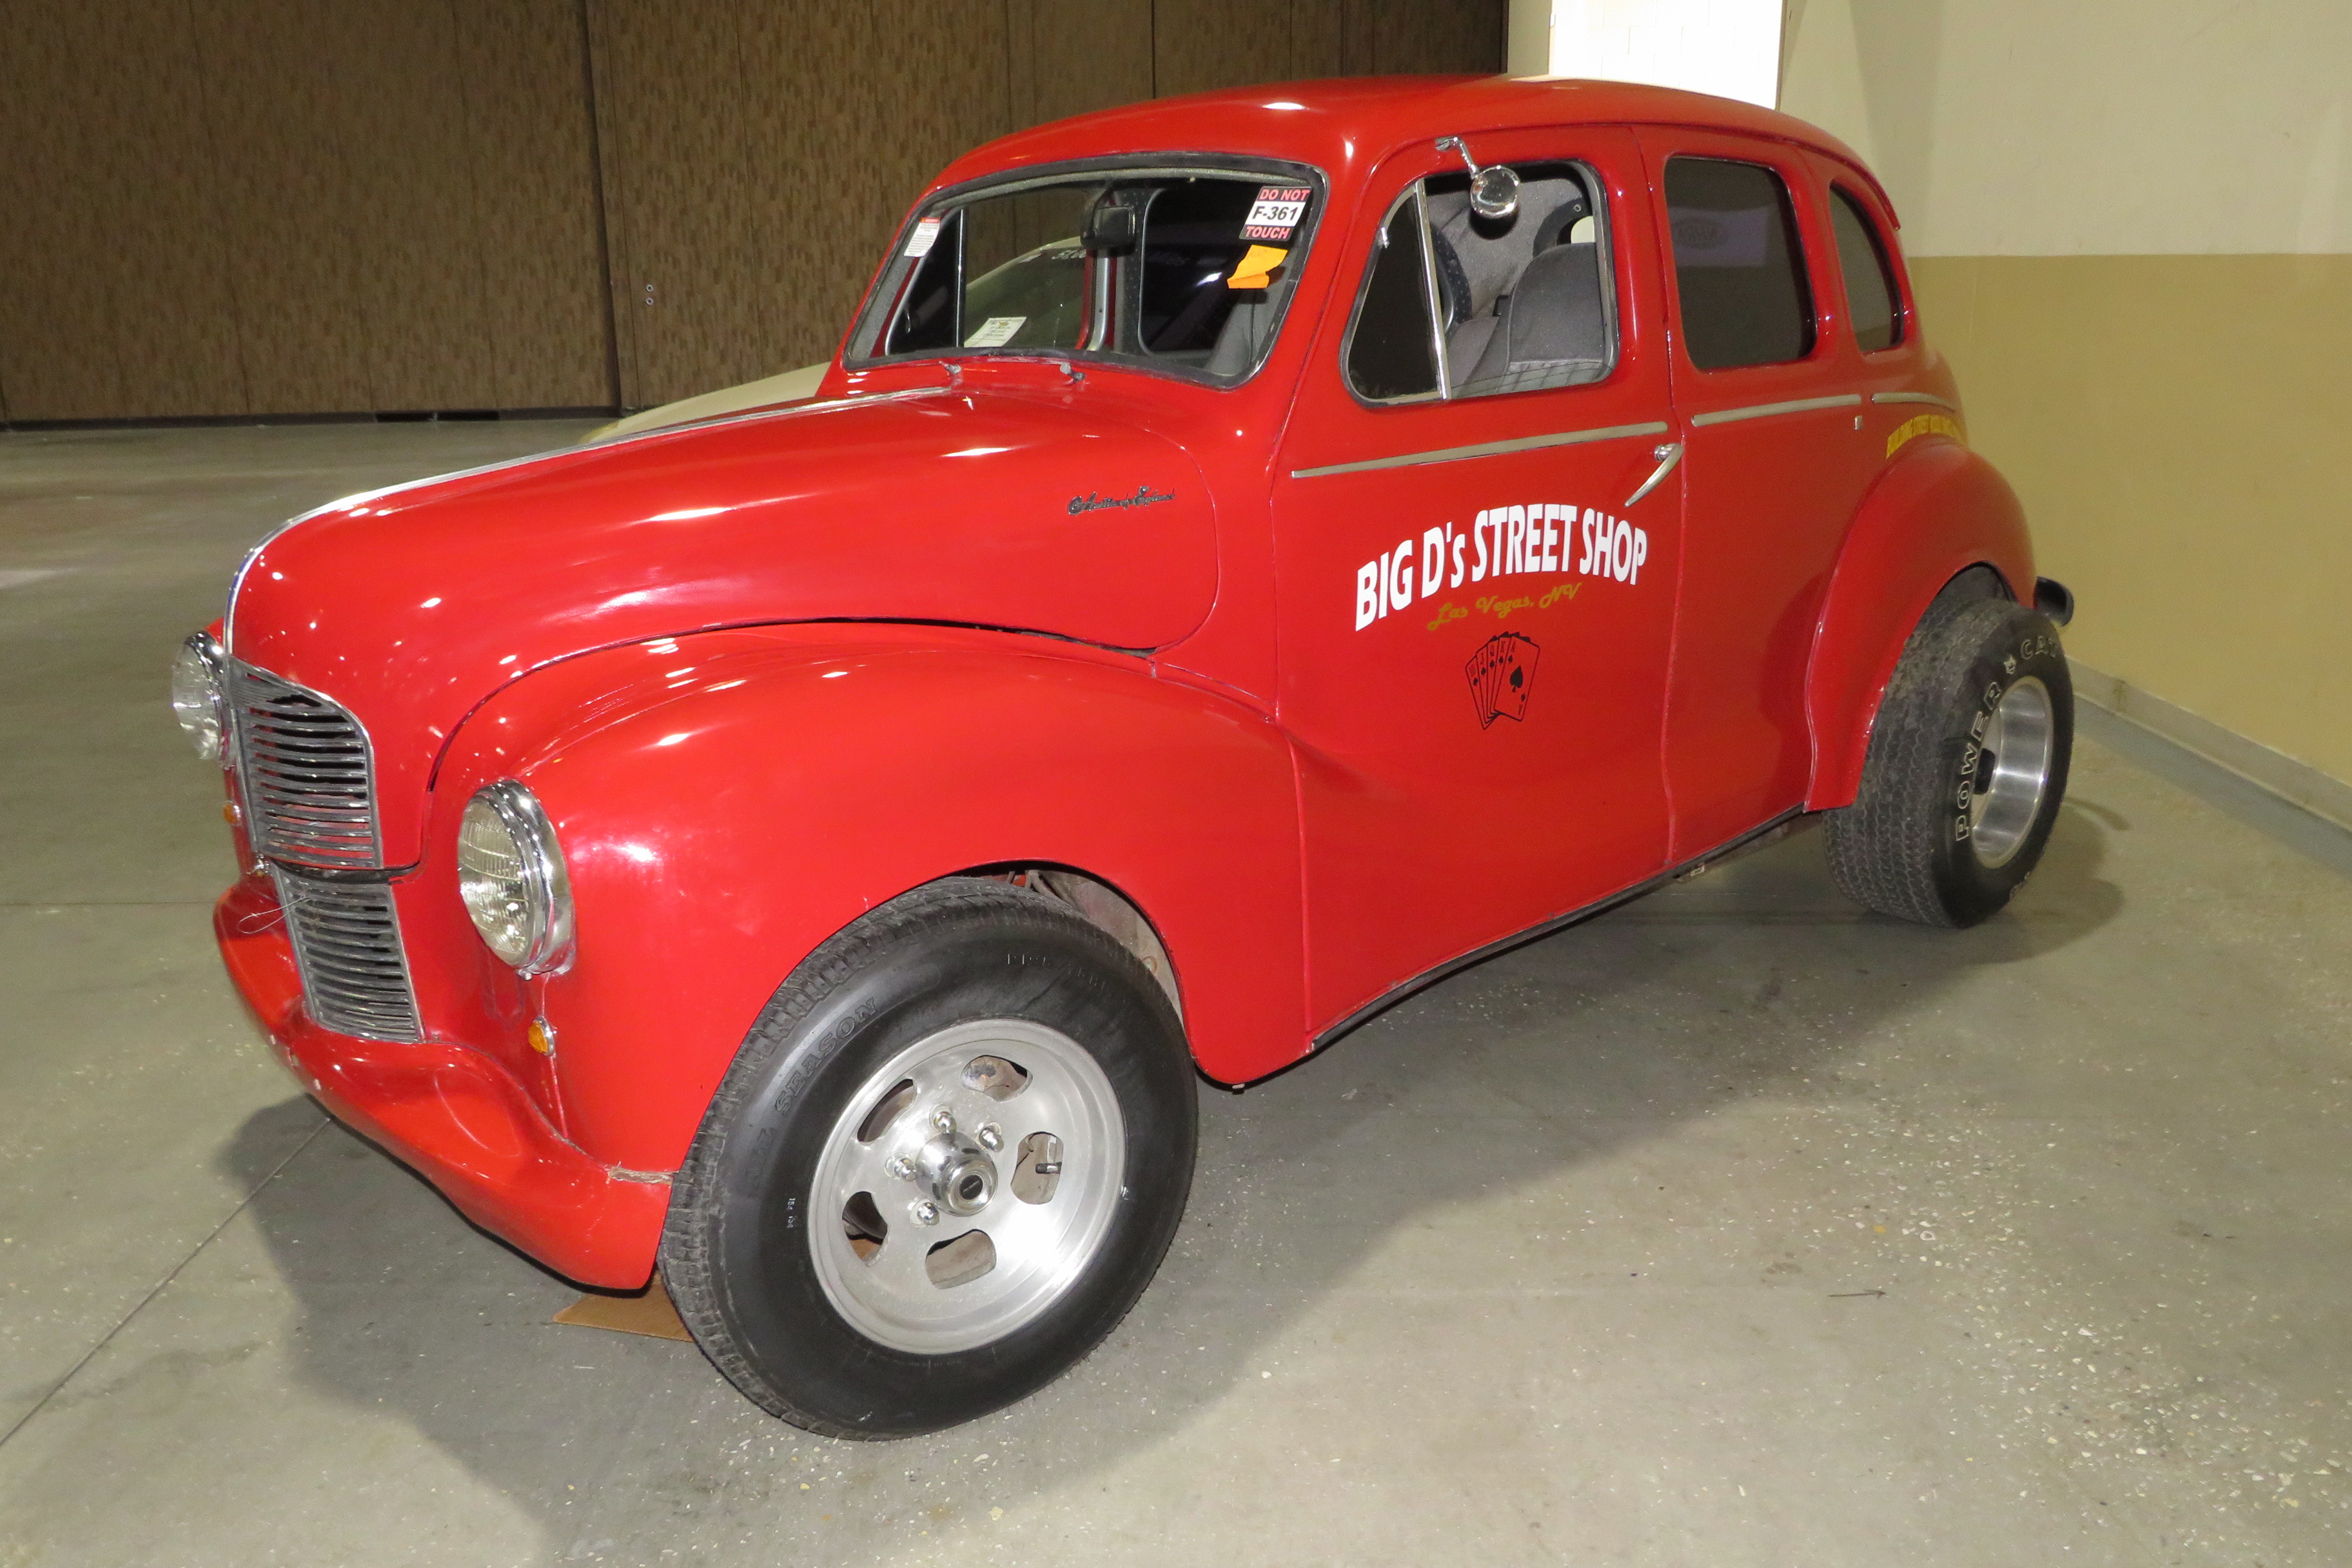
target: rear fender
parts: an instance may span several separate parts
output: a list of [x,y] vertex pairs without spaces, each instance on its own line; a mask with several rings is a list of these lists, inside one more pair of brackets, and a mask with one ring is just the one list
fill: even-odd
[[457,738],[436,789],[428,860],[453,861],[457,818],[473,790],[502,775],[522,779],[550,812],[567,860],[577,912],[577,957],[563,973],[520,984],[556,1030],[555,1087],[567,1135],[604,1162],[652,1172],[676,1169],[722,1075],[776,986],[822,942],[879,903],[937,878],[980,866],[1067,866],[1111,885],[1144,914],[1168,950],[1195,1060],[1210,1077],[1233,1082],[1272,1072],[1307,1051],[1296,801],[1287,750],[1273,722],[1244,706],[1154,676],[1149,663],[1038,637],[907,626],[816,625],[705,634],[592,654],[517,682],[476,713]]
[[1937,436],[1914,440],[1888,465],[1867,495],[1845,539],[1818,625],[1808,675],[1807,708],[1812,751],[1812,773],[1806,807],[1815,811],[1849,805],[1854,800],[1876,710],[1910,632],[1940,589],[1960,572],[1983,564],[1999,573],[2011,597],[2031,604],[2035,578],[2025,518],[2015,493],[1991,465],[1951,438]]

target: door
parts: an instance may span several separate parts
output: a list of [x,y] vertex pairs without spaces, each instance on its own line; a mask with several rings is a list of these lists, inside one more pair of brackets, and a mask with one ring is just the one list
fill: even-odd
[[1834,255],[1813,172],[1794,148],[1672,128],[1642,133],[1656,193],[1656,220],[1669,235],[1677,434],[1685,445],[1682,580],[1665,729],[1665,773],[1674,807],[1671,858],[1692,858],[1802,803],[1811,771],[1803,687],[1819,613],[1841,542],[1871,475],[1855,364],[1831,331],[1823,302],[1835,300]]
[[1277,460],[1274,487],[1280,711],[1299,761],[1313,1026],[1323,1028],[1431,968],[1643,879],[1663,867],[1668,829],[1659,749],[1676,568],[1678,473],[1668,461],[1670,401],[1648,205],[1637,147],[1629,132],[1589,129],[1468,138],[1478,162],[1509,163],[1520,176],[1516,211],[1493,219],[1472,211],[1462,157],[1415,147],[1383,166],[1358,221]]

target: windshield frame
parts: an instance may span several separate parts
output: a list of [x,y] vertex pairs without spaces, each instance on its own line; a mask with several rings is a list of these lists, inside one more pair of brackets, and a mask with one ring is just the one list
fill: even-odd
[[1103,156],[1037,165],[979,177],[936,192],[914,207],[893,237],[888,259],[859,309],[841,357],[845,369],[858,371],[919,363],[1007,360],[1108,366],[1224,390],[1246,384],[1260,373],[1280,342],[1299,288],[1294,275],[1261,350],[1248,371],[1237,376],[1218,376],[1192,366],[1160,363],[1118,352],[1034,347],[978,348],[970,346],[885,353],[879,349],[920,258],[906,253],[916,225],[977,201],[1095,176],[1257,178],[1270,184],[1308,184],[1315,193],[1307,216],[1290,247],[1294,265],[1302,269],[1311,255],[1329,198],[1330,182],[1324,171],[1312,164],[1248,154],[1185,152]]

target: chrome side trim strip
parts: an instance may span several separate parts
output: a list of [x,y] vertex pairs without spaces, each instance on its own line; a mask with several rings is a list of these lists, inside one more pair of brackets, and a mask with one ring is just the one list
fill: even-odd
[[1923,404],[1945,409],[1956,414],[1960,412],[1958,405],[1937,395],[1916,392],[1885,392],[1873,394],[1871,399],[1874,404]]
[[1656,421],[1471,445],[1293,470],[1290,478],[1302,479],[1457,461],[1533,450],[1609,440],[1667,434],[1670,426],[1664,421]]
[[1781,415],[1860,405],[1863,400],[1860,394],[1846,394],[1832,396],[1792,400],[1707,412],[1693,416],[1690,421],[1692,426],[1698,427]]

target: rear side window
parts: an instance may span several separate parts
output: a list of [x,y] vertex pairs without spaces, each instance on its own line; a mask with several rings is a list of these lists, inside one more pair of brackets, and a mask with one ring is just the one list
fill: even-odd
[[1372,401],[1391,401],[1432,395],[1438,390],[1433,322],[1427,289],[1427,269],[1417,193],[1408,193],[1385,224],[1365,285],[1347,351],[1347,375],[1357,395]]
[[1902,340],[1902,325],[1897,289],[1886,248],[1876,226],[1858,200],[1842,188],[1832,187],[1832,218],[1853,333],[1860,348],[1866,352],[1892,347]]
[[1796,220],[1786,186],[1775,172],[1759,165],[1716,159],[1676,157],[1666,163],[1665,184],[1686,353],[1694,366],[1712,370],[1800,360],[1811,353],[1815,340],[1814,324]]

